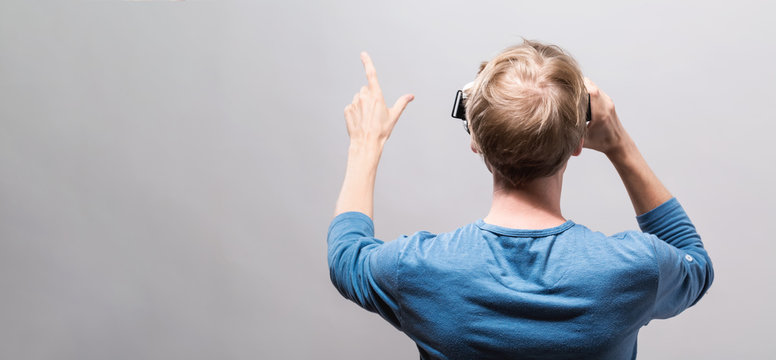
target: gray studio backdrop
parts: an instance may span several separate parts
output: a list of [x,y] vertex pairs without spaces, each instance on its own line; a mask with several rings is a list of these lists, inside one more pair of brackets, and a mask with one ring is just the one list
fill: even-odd
[[[358,55],[361,50],[370,51],[389,102],[407,91],[416,94],[386,147],[378,177],[375,214],[378,237],[388,240],[420,230],[446,232],[485,216],[490,202],[490,177],[480,160],[470,152],[467,135],[449,115],[455,90],[473,78],[479,63],[524,37],[559,44],[577,58],[585,73],[614,98],[620,115],[655,171],[685,206],[704,239],[716,267],[716,281],[704,300],[675,319],[652,322],[640,332],[639,351],[642,359],[760,359],[776,354],[774,296],[774,167],[773,152],[776,46],[774,6],[758,1],[691,2],[387,1],[376,2],[96,1],[3,1],[0,5],[0,359],[415,359],[415,344],[381,319],[339,296],[329,281],[325,237],[344,172],[347,142],[342,109],[365,81]],[[637,227],[629,200],[613,168],[601,154],[587,150],[569,163],[563,197],[564,216],[608,234]]]

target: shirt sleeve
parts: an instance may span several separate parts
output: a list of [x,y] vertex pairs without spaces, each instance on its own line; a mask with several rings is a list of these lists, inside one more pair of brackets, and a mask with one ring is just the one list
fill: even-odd
[[366,310],[377,313],[395,327],[401,330],[400,313],[397,299],[398,287],[398,259],[400,248],[398,241],[384,242],[374,237],[374,226],[371,218],[361,212],[346,212],[335,217],[329,227],[327,240],[328,246],[328,259],[331,281],[340,293]]
[[648,234],[655,249],[659,275],[657,293],[652,318],[665,319],[677,315],[687,308],[697,303],[711,286],[714,276],[712,263],[694,226],[676,198],[672,198],[654,209],[637,217],[638,224],[643,232]]

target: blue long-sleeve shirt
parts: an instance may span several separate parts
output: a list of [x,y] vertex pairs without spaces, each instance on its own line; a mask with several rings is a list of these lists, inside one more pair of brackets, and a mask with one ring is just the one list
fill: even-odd
[[636,218],[642,231],[627,231],[607,236],[570,220],[557,227],[540,230],[509,229],[477,221],[451,232],[438,234],[420,232],[388,242],[375,239],[373,221],[363,213],[349,212],[338,215],[330,224],[328,236],[328,260],[332,282],[342,295],[368,310],[378,314],[416,342],[421,359],[635,359],[638,330],[652,319],[665,319],[676,315],[697,302],[706,292],[713,280],[712,264],[696,230],[678,201],[674,198]]

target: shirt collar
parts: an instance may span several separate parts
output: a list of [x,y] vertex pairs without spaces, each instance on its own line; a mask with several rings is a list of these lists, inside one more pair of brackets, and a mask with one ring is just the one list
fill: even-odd
[[558,234],[563,232],[574,226],[575,224],[572,220],[568,220],[564,223],[555,227],[544,229],[516,229],[503,227],[486,223],[485,223],[483,219],[480,219],[475,222],[475,225],[483,230],[502,235],[518,237],[543,237]]

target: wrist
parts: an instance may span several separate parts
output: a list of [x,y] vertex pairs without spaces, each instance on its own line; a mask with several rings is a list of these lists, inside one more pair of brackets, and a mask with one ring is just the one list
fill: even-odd
[[384,142],[373,140],[375,141],[361,141],[351,140],[349,147],[348,152],[350,156],[369,157],[375,157],[379,158],[382,152],[384,146]]
[[605,154],[610,161],[616,165],[627,162],[633,155],[638,153],[638,149],[633,141],[627,133],[618,143],[605,152]]

